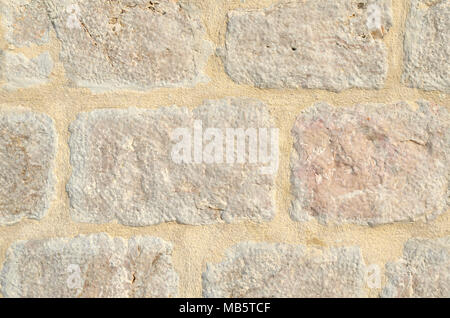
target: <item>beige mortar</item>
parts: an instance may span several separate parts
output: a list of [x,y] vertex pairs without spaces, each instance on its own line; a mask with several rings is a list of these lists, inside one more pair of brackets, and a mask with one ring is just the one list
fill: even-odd
[[[221,60],[211,55],[206,72],[211,82],[191,88],[162,88],[144,92],[124,91],[95,94],[87,89],[69,87],[62,65],[58,60],[60,45],[53,30],[49,44],[17,49],[7,43],[3,37],[4,28],[0,26],[0,48],[33,57],[48,50],[56,64],[49,83],[38,87],[13,91],[0,90],[0,107],[13,106],[22,106],[45,113],[55,120],[58,134],[58,149],[55,172],[57,178],[56,193],[46,216],[41,221],[25,220],[11,226],[0,226],[0,265],[4,261],[7,248],[15,241],[56,237],[72,237],[82,234],[105,232],[112,236],[128,238],[137,235],[158,236],[174,244],[173,262],[180,277],[179,297],[202,297],[201,275],[208,262],[219,263],[228,248],[241,241],[258,241],[327,246],[341,246],[356,245],[361,247],[366,264],[378,264],[383,269],[386,262],[398,259],[401,255],[404,243],[411,237],[435,238],[450,235],[450,215],[448,211],[429,223],[422,222],[389,224],[372,228],[358,225],[322,226],[315,221],[300,223],[292,221],[288,211],[290,203],[289,161],[292,148],[291,128],[297,115],[304,109],[319,101],[324,101],[338,107],[368,102],[387,103],[404,100],[413,105],[416,100],[425,99],[445,106],[450,109],[450,98],[446,93],[424,91],[407,87],[401,83],[403,59],[403,32],[410,0],[392,0],[393,14],[393,26],[384,39],[389,51],[389,72],[384,88],[380,90],[351,89],[338,93],[321,90],[289,89],[259,89],[244,85],[237,85],[225,74]],[[207,99],[218,99],[229,96],[259,99],[267,104],[280,130],[280,166],[276,182],[276,215],[273,221],[261,224],[247,222],[239,224],[222,224],[203,226],[193,226],[170,223],[138,228],[134,228],[116,224],[101,225],[76,223],[70,219],[68,197],[65,188],[71,173],[68,143],[69,136],[68,127],[78,113],[100,108],[114,108],[137,107],[154,109],[163,106],[176,105],[194,108]],[[280,1],[267,0],[188,0],[200,9],[210,40],[220,47],[224,42],[227,11],[238,8],[265,8]],[[380,293],[377,289],[368,289],[369,295],[374,298]]]

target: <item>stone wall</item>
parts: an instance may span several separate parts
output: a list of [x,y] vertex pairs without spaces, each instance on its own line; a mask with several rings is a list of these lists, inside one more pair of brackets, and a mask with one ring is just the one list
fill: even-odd
[[0,0],[0,295],[8,297],[450,297],[450,0],[111,0]]

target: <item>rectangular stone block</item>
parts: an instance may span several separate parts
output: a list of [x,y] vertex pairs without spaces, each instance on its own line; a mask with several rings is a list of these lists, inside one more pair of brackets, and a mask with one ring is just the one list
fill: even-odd
[[323,104],[318,104],[304,111],[299,115],[292,131],[294,138],[294,150],[291,157],[291,190],[294,198],[291,208],[291,214],[294,220],[307,221],[314,217],[323,223],[352,223],[366,225],[376,225],[397,222],[407,222],[432,219],[449,208],[450,146],[450,115],[447,109],[422,100],[415,111],[405,101],[390,105],[382,104],[369,104],[338,108]]
[[53,120],[44,114],[37,113],[21,108],[8,108],[3,107],[0,111],[0,225],[16,223],[25,218],[36,219],[41,219],[49,208],[54,186],[53,166],[56,152],[57,138]]
[[68,78],[77,85],[97,90],[132,89],[143,90],[158,87],[169,87],[192,86],[207,80],[203,70],[212,51],[210,42],[205,39],[205,30],[195,9],[171,0],[150,1],[144,0],[107,1],[101,0],[46,0],[47,10],[62,46],[61,58]]
[[404,65],[403,80],[411,87],[427,90],[439,90],[450,94],[450,1],[446,0],[439,1],[433,0],[412,0],[409,13],[406,24],[406,29],[404,41]]
[[[260,101],[228,99],[208,102],[192,111],[185,108],[167,107],[155,110],[135,109],[105,109],[81,114],[71,126],[70,148],[73,171],[67,188],[71,202],[73,219],[80,222],[103,223],[115,221],[130,226],[143,226],[174,221],[185,224],[208,224],[220,222],[257,221],[269,221],[274,215],[274,181],[278,164],[278,139],[271,143],[278,135],[267,109]],[[235,142],[228,148],[227,135],[229,129],[241,129],[243,138],[232,138]],[[248,128],[254,129],[255,139],[247,137]],[[243,158],[237,154],[243,143],[245,146]],[[232,161],[228,161],[228,149],[231,149]],[[255,160],[251,161],[252,154],[259,154]],[[269,161],[264,158],[264,153],[270,154]],[[264,152],[264,140],[269,141]]]
[[333,248],[325,250],[280,244],[252,243],[242,243],[228,251],[225,259],[222,263],[214,265],[208,264],[206,271],[203,275],[203,296],[208,297],[231,298],[272,298],[295,297],[321,298],[334,297],[365,297],[364,281],[365,265],[358,247],[351,247]]
[[73,239],[62,238],[26,241],[17,242],[8,251],[0,276],[3,297],[30,297],[35,298],[48,297],[53,298],[84,297],[128,297],[132,298],[163,297],[177,297],[178,277],[173,268],[171,257],[172,245],[158,238],[148,237],[135,237],[128,240],[120,238],[112,238],[105,234],[81,235]]
[[382,297],[417,298],[450,298],[450,236],[438,239],[422,239],[418,238],[410,239],[405,245],[403,252],[403,256],[399,261],[386,264],[387,283],[381,294]]
[[373,89],[383,87],[388,67],[387,53],[382,38],[392,25],[390,0],[323,0],[321,1],[297,1],[287,4],[282,4],[262,10],[237,10],[229,13],[225,47],[222,53],[226,72],[235,82],[265,88],[312,88],[339,91],[353,87]]

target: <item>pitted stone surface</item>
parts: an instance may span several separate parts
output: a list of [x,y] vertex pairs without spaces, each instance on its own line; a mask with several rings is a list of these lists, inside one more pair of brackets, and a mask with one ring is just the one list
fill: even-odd
[[135,0],[109,1],[99,0],[45,0],[58,37],[62,45],[61,59],[64,64],[67,75],[75,84],[95,90],[130,89],[147,89],[157,87],[192,86],[207,79],[202,72],[212,48],[205,38],[204,28],[194,9],[189,8],[174,1],[164,0],[159,1]]
[[14,90],[14,89],[31,87],[46,83],[53,68],[53,62],[49,53],[46,52],[32,59],[29,59],[22,54],[16,54],[5,51],[6,52],[0,52],[0,67],[2,79],[6,81],[5,88]]
[[388,65],[386,47],[381,39],[392,24],[390,0],[325,0],[323,1],[299,1],[262,10],[238,10],[230,12],[224,51],[220,53],[223,57],[226,71],[235,82],[265,88],[314,88],[338,91],[352,87],[367,88],[381,88],[385,81]]
[[412,0],[409,15],[406,24],[406,29],[404,43],[404,68],[403,79],[409,86],[429,90],[439,90],[450,94],[450,1],[446,0]]
[[388,280],[386,287],[382,291],[382,297],[404,297],[409,298],[414,297],[425,298],[423,297],[444,298],[450,298],[450,237],[437,239],[410,239],[405,245],[402,259],[394,263],[390,263],[386,265],[386,273]]
[[359,248],[353,247],[332,248],[328,250],[308,249],[302,246],[292,246],[280,244],[252,243],[242,243],[229,250],[225,259],[222,263],[215,265],[208,264],[206,271],[203,275],[203,296],[208,297],[232,297],[257,298],[280,297],[365,297],[364,287],[365,267]]
[[21,108],[16,109],[0,110],[0,224],[13,224],[24,218],[41,219],[47,210],[51,200],[54,186],[53,165],[56,149],[56,134],[53,121],[46,115],[32,112]]
[[9,250],[0,277],[2,292],[5,297],[126,297],[134,298],[161,297],[176,297],[178,288],[178,276],[173,268],[171,257],[172,251],[172,245],[158,238],[148,237],[135,237],[128,240],[120,238],[111,238],[104,233],[87,236],[82,235],[72,239],[60,238],[17,242]]
[[449,205],[450,155],[450,116],[446,108],[422,101],[417,103],[419,107],[416,111],[404,102],[390,105],[380,104],[358,105],[351,107],[336,108],[325,104],[318,104],[304,111],[297,119],[292,132],[294,136],[294,149],[291,159],[291,181],[294,198],[291,209],[292,218],[299,221],[309,221],[313,216],[323,223],[350,223],[375,225],[396,222],[432,218],[446,211]]
[[8,42],[19,47],[28,46],[32,44],[43,44],[49,41],[49,32],[51,27],[51,23],[48,17],[46,7],[44,0],[0,0],[0,15],[2,18],[2,23],[6,29],[5,36]]
[[70,144],[73,174],[67,187],[71,202],[73,219],[81,222],[104,223],[116,220],[120,223],[132,226],[142,226],[173,221],[185,224],[207,224],[219,222],[229,223],[247,220],[256,221],[266,221],[272,219],[274,212],[274,181],[276,170],[270,174],[262,174],[260,168],[266,164],[251,163],[237,164],[216,163],[212,164],[200,163],[175,163],[171,154],[176,143],[172,137],[176,128],[188,128],[192,133],[195,119],[202,121],[203,129],[218,128],[223,132],[225,128],[267,128],[274,127],[267,108],[258,101],[233,99],[209,101],[192,111],[185,108],[169,107],[152,110],[137,109],[115,110],[98,110],[80,115],[70,128],[71,133]]

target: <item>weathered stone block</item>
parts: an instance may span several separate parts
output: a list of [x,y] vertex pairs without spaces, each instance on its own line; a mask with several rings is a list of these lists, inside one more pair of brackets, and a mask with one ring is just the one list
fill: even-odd
[[359,248],[353,247],[332,248],[328,250],[308,249],[302,246],[292,246],[280,244],[250,243],[243,243],[229,250],[223,263],[215,265],[208,264],[207,269],[203,276],[203,293],[205,297],[242,297],[246,298],[289,297],[365,297],[364,287],[365,267]]
[[17,242],[8,250],[7,257],[0,275],[3,297],[130,297],[134,298],[155,297],[177,297],[178,276],[174,270],[171,259],[172,248],[170,244],[158,238],[148,237],[137,237],[127,240],[120,238],[111,238],[105,234],[97,234],[86,236],[82,235],[72,239],[60,238]]
[[338,91],[352,87],[367,88],[381,88],[385,82],[388,66],[386,47],[381,39],[391,26],[390,0],[346,0],[340,1],[327,0],[323,1],[298,1],[294,3],[280,5],[263,10],[238,10],[230,12],[229,17],[225,47],[222,53],[226,71],[235,82],[265,88],[314,88]]
[[19,47],[28,46],[35,44],[41,45],[49,41],[49,32],[51,28],[50,18],[48,18],[46,6],[44,0],[0,0],[0,14],[2,18],[2,22],[6,29],[5,36],[7,41],[12,44]]
[[49,53],[47,52],[43,53],[31,60],[22,54],[16,54],[5,51],[0,51],[0,70],[1,76],[7,83],[3,86],[7,89],[14,89],[31,87],[46,83],[53,68],[53,62]]
[[439,1],[433,0],[412,0],[409,15],[406,24],[406,29],[404,43],[404,68],[403,79],[409,86],[429,90],[439,90],[450,94],[450,1],[446,0]]
[[410,239],[405,245],[402,259],[394,263],[390,263],[386,265],[386,273],[388,280],[387,284],[381,293],[382,297],[417,297],[422,298],[426,297],[441,298],[450,298],[450,237],[446,237],[439,239],[420,239],[418,238]]
[[[73,219],[81,222],[104,223],[116,220],[120,223],[132,226],[142,226],[173,221],[186,224],[209,224],[219,222],[229,223],[246,220],[265,221],[272,219],[274,212],[274,181],[277,167],[278,144],[268,149],[274,155],[271,162],[258,161],[252,163],[246,156],[242,162],[235,160],[232,165],[225,161],[225,139],[219,140],[220,134],[225,134],[227,128],[242,128],[244,133],[247,128],[272,128],[273,124],[267,109],[261,102],[248,100],[230,99],[207,102],[193,111],[184,108],[168,107],[156,110],[130,109],[123,110],[105,109],[81,114],[70,128],[71,133],[70,144],[73,173],[67,188],[71,201]],[[189,138],[183,138],[191,148],[183,152],[190,158],[179,162],[172,156],[179,144],[178,129],[185,129],[189,134]],[[206,153],[213,141],[218,141],[222,160],[209,162]],[[208,128],[217,129],[219,136],[208,135]],[[262,168],[273,164],[273,170],[262,174]],[[204,148],[198,152],[199,145]]]
[[306,221],[315,216],[320,222],[368,224],[372,225],[432,218],[446,211],[449,205],[450,149],[450,115],[446,108],[422,101],[418,102],[419,108],[415,111],[405,102],[388,105],[380,104],[358,105],[351,107],[335,108],[325,104],[318,104],[300,114],[292,131],[294,138],[294,151],[291,158],[291,181],[294,198],[291,209],[291,215],[295,220]]
[[54,185],[54,177],[52,172],[56,149],[57,139],[53,121],[48,116],[23,109],[0,110],[0,224],[13,224],[24,218],[41,219],[49,207]]
[[211,51],[211,45],[205,38],[204,28],[194,9],[189,8],[174,1],[164,0],[158,1],[134,0],[114,1],[92,0],[46,0],[50,17],[62,46],[61,59],[65,65],[66,74],[75,84],[95,90],[130,89],[142,90],[158,87],[191,86],[206,80],[203,70]]

